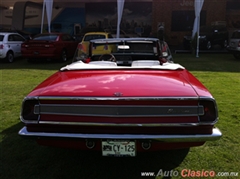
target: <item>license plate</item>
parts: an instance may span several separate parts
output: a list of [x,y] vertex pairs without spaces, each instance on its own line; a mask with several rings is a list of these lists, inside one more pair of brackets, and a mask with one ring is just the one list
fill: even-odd
[[39,53],[40,52],[36,51],[35,50],[34,55],[39,55]]
[[135,141],[119,140],[104,140],[106,141],[102,141],[102,155],[105,156],[113,156],[122,157],[126,156],[131,157],[135,157],[136,155],[136,148]]

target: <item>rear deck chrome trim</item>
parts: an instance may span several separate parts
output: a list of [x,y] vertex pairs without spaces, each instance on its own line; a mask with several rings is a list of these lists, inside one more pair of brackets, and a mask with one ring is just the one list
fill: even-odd
[[204,111],[203,106],[173,106],[141,105],[86,105],[82,105],[62,104],[38,104],[40,105],[35,105],[34,110],[34,114],[40,115],[44,114],[57,115],[83,116],[102,117],[173,117],[180,116],[178,117],[185,116],[195,116],[204,115]]
[[152,134],[154,135],[148,134],[91,134],[71,133],[59,133],[39,132],[28,132],[26,127],[24,127],[19,131],[19,135],[25,137],[41,138],[45,138],[74,139],[124,139],[143,140],[148,139],[164,142],[196,142],[211,141],[218,140],[222,135],[221,131],[217,128],[213,128],[212,133],[213,134],[209,134],[181,135],[168,135]]
[[[88,97],[70,96],[66,97],[54,96],[29,96],[24,99],[23,103],[24,105],[24,101],[29,100],[38,100],[40,105],[44,105],[46,104],[41,104],[41,102],[54,100],[52,101],[95,101],[93,100],[104,101],[102,102],[109,100],[109,101],[113,100],[126,101],[177,101],[182,101],[184,104],[184,101],[191,101],[208,100],[212,101],[216,104],[215,99],[212,97],[190,97],[186,96],[172,97],[160,97],[156,96],[148,97],[93,97]],[[218,113],[215,121],[211,122],[200,122],[198,118],[198,122],[194,123],[182,124],[155,124],[153,125],[162,126],[179,126],[186,125],[190,126],[203,125],[211,125],[215,124],[218,120]],[[94,123],[82,123],[78,122],[74,123],[60,123],[50,121],[44,123],[66,125],[92,125],[101,126],[106,124],[104,122],[104,124]],[[21,115],[20,117],[21,121],[27,124],[31,124],[32,123],[36,124],[40,122],[40,118],[36,121],[32,121],[23,119],[22,112],[21,110]],[[198,117],[203,114],[203,110],[201,105],[197,105],[199,106],[194,106],[199,108],[198,114],[197,112],[196,115],[200,115]],[[40,112],[40,106],[36,105],[35,112],[37,114],[44,114]],[[136,125],[141,126],[143,125],[147,125],[151,126],[151,124],[133,124]],[[115,125],[117,124],[107,124],[111,126]],[[108,116],[111,117],[120,117],[115,115],[116,116]],[[185,114],[181,116],[188,116]],[[215,106],[215,107],[217,111],[217,106]],[[55,114],[60,114],[61,116],[61,113],[57,113]],[[177,114],[176,114],[172,116],[177,116]],[[130,117],[134,117],[132,114]],[[165,115],[160,115],[160,117],[161,117]],[[121,125],[125,126],[125,123]],[[73,113],[72,115],[77,115]],[[138,115],[135,117],[139,117]],[[155,117],[157,116],[153,116],[151,117]]]
[[[75,101],[82,100],[90,100],[88,101],[96,100],[103,101],[110,100],[116,101],[114,100],[125,101],[142,101],[146,100],[157,101],[169,100],[178,101],[195,100],[199,100],[199,98],[198,96],[194,97],[183,96],[175,97],[161,97],[157,96],[145,97],[137,97],[139,96],[133,97],[100,97],[96,96],[88,97],[70,96],[66,97],[62,96],[63,97],[57,96],[41,96],[37,98],[40,100],[77,100]],[[210,99],[212,99],[211,97]]]
[[212,125],[208,123],[172,123],[136,123],[106,123],[82,122],[65,122],[47,121],[39,121],[39,124],[56,125],[65,125],[82,126],[95,126],[116,127],[188,127],[192,126],[207,125]]

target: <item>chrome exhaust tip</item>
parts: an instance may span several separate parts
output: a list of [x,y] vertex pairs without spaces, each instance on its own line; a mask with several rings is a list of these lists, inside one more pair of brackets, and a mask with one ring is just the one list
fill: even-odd
[[143,143],[141,144],[143,149],[146,150],[150,149],[151,145],[151,142],[149,141],[143,141],[145,142],[141,142]]
[[95,147],[95,142],[91,140],[87,140],[86,143],[86,147],[89,149],[91,149]]

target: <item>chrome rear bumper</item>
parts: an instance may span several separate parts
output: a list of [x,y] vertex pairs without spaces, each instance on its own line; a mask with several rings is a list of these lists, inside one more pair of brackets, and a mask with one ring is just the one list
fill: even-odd
[[217,128],[213,128],[212,133],[213,134],[198,134],[192,135],[194,134],[188,135],[175,135],[147,134],[91,134],[71,133],[59,133],[39,132],[28,132],[26,127],[24,127],[19,131],[19,135],[24,137],[43,138],[52,138],[73,139],[122,139],[143,140],[147,140],[145,139],[151,140],[155,140],[165,142],[197,142],[212,141],[220,139],[222,135],[221,131]]

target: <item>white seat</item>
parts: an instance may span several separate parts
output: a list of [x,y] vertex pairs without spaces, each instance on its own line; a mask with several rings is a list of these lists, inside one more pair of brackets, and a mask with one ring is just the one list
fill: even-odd
[[160,65],[160,62],[157,60],[136,60],[138,61],[133,61],[131,66],[133,67],[138,66],[151,66]]
[[117,66],[116,62],[106,61],[93,61],[88,64],[90,64],[94,65],[107,66]]

